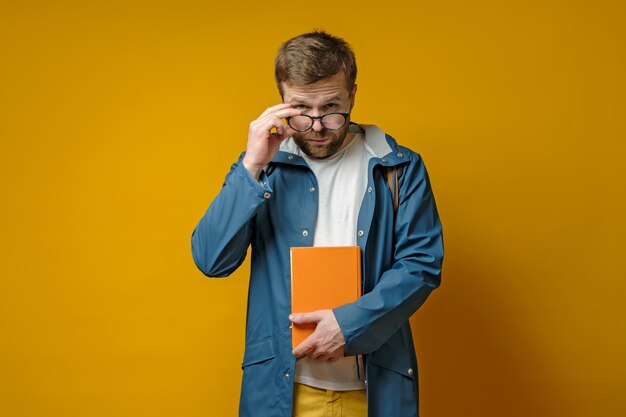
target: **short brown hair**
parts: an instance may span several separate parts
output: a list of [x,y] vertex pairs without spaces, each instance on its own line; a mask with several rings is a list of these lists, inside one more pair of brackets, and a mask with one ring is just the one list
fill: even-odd
[[323,31],[314,31],[293,38],[287,41],[281,46],[275,59],[275,79],[281,95],[283,94],[282,83],[300,86],[314,83],[334,75],[343,69],[348,89],[351,90],[355,83],[357,72],[356,62],[354,54],[347,42],[340,38],[331,35]]

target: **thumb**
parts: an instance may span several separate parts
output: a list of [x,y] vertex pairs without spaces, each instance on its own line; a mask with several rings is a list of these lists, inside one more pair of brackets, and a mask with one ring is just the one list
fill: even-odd
[[291,314],[288,318],[295,324],[307,324],[318,323],[321,319],[320,315],[316,312],[309,313],[305,313]]

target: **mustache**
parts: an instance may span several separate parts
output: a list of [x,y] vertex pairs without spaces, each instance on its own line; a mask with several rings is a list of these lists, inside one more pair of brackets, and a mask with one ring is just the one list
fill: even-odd
[[304,132],[302,135],[303,138],[310,139],[323,139],[327,137],[327,129],[323,129],[318,132],[313,131],[309,132]]

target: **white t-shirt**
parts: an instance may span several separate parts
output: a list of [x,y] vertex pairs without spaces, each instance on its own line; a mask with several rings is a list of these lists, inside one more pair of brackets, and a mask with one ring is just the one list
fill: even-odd
[[[313,159],[301,152],[300,153],[315,174],[318,185],[319,204],[313,242],[313,246],[356,246],[356,234],[358,215],[367,185],[367,171],[369,159],[374,156],[366,149],[363,134],[357,133],[346,147],[327,159]],[[356,357],[344,357],[335,362],[331,362],[304,358],[298,360],[296,364],[295,377],[296,382],[319,388],[339,391],[364,389],[364,369],[361,355]],[[360,371],[360,379],[357,371],[357,360]]]

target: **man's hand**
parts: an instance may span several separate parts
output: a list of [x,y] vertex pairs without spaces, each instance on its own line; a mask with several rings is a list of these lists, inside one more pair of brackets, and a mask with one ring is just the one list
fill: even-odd
[[[294,132],[290,127],[282,122],[283,118],[299,115],[302,111],[294,108],[289,104],[279,104],[265,110],[257,119],[250,123],[246,154],[242,162],[246,168],[254,177],[258,179],[264,166],[272,160],[278,150],[280,143]],[[275,129],[274,133],[271,132]]]
[[333,362],[344,356],[345,350],[345,340],[332,310],[320,310],[310,313],[292,314],[289,318],[294,325],[301,324],[316,324],[316,328],[312,335],[299,344],[292,352],[295,357],[299,358],[305,356],[315,359],[326,360]]

